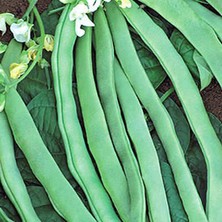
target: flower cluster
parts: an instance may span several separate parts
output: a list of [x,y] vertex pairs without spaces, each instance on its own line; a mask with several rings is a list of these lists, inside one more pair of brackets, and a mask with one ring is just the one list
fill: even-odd
[[[13,79],[17,79],[22,75],[23,75],[28,68],[28,66],[29,62],[35,60],[37,54],[39,50],[38,38],[36,43],[34,40],[29,40],[26,44],[26,45],[28,49],[22,51],[22,54],[21,54],[19,63],[12,63],[10,66],[10,77]],[[54,42],[54,38],[52,35],[48,34],[46,34],[44,40],[44,49],[49,52],[53,50]],[[48,67],[49,65],[49,63],[43,58],[41,56],[38,62],[41,68]]]
[[[75,5],[70,13],[69,17],[71,21],[75,21],[75,29],[77,36],[81,37],[82,36],[86,33],[85,32],[81,27],[82,26],[92,27],[95,25],[94,24],[89,18],[87,14],[95,12],[101,5],[102,4],[102,0],[86,0],[86,2],[81,1],[76,5]],[[120,7],[125,8],[129,8],[131,7],[131,3],[130,0],[120,0],[120,3],[121,1]],[[63,3],[66,4],[70,3],[74,3],[77,1],[75,0],[59,0]],[[106,2],[112,1],[110,0],[103,0]]]

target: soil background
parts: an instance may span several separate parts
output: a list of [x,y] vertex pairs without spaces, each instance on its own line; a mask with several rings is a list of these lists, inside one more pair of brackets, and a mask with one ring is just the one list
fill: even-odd
[[[209,87],[208,87],[201,93],[205,106],[207,110],[208,111],[212,113],[216,116],[222,121],[222,91],[216,80],[213,80]],[[18,17],[22,17],[22,16],[26,9],[28,5],[27,0],[0,0],[0,13],[6,12],[10,12],[14,14]],[[40,13],[44,11],[47,7],[50,4],[51,0],[38,0],[37,6]],[[160,86],[159,90],[163,92],[167,90],[171,85],[170,81],[168,79]],[[11,38],[10,33],[6,33],[3,38],[0,35],[0,41],[7,41]],[[179,103],[175,93],[173,95],[173,99],[174,99]]]

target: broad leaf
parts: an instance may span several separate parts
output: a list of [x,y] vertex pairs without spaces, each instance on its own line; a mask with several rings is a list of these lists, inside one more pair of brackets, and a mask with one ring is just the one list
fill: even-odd
[[190,71],[195,75],[195,77],[199,78],[199,75],[197,67],[194,60],[193,61],[193,56],[195,48],[194,48],[188,40],[184,37],[182,33],[175,29],[172,34],[170,38],[171,41],[174,46],[179,53],[182,57]]
[[150,80],[154,87],[155,88],[156,88],[163,82],[166,77],[166,74],[164,70],[160,64],[158,60],[155,56],[150,50],[143,42],[138,35],[134,34],[132,34],[133,41],[139,58],[141,63],[143,66]]
[[163,180],[166,191],[168,201],[171,215],[171,218],[173,222],[184,222],[189,221],[187,216],[184,210],[183,205],[181,200],[175,183],[173,174],[171,168],[169,164],[165,162],[161,162],[161,170],[163,178]]
[[64,220],[57,214],[53,208],[45,191],[43,187],[39,186],[28,186],[27,188],[32,201],[33,206],[39,217],[41,221],[58,222],[63,222]]
[[[177,136],[183,149],[184,153],[186,153],[188,149],[190,141],[190,128],[188,123],[184,115],[184,114],[178,106],[172,99],[168,98],[163,103],[170,115],[174,124]],[[156,137],[155,139],[159,147],[163,146],[160,144],[162,143],[158,143],[158,139]],[[163,94],[159,92],[160,97]],[[153,135],[157,133],[155,132],[154,132]]]
[[[206,165],[203,154],[199,145],[195,137],[193,136],[192,135],[191,143],[187,153],[186,154],[186,158],[187,162],[192,174],[195,183],[201,198],[204,205],[206,204],[207,181],[207,170]],[[209,113],[210,120],[220,141],[222,142],[222,124],[220,120],[215,116],[213,114]]]
[[47,79],[45,69],[40,68],[38,65],[36,65],[30,74],[22,81],[20,83],[17,88],[19,93],[25,102],[26,104],[32,100],[35,96],[42,92],[42,91],[47,89]]

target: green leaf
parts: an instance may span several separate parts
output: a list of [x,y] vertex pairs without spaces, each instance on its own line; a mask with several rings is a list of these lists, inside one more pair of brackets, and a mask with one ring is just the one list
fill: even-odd
[[182,201],[181,200],[175,183],[173,174],[171,168],[169,164],[165,162],[161,162],[161,173],[162,171],[163,180],[166,191],[168,201],[171,215],[171,218],[173,222],[182,222],[189,221],[187,216],[183,207]]
[[210,113],[208,113],[211,123],[212,124],[217,135],[221,142],[222,142],[222,123],[214,114]]
[[196,139],[194,138],[193,137],[191,144],[191,145],[187,153],[186,154],[186,160],[190,169],[192,176],[196,186],[201,199],[203,203],[204,206],[206,202],[206,200],[207,180],[207,171],[205,161],[202,152]]
[[158,60],[155,56],[151,51],[143,42],[138,35],[134,34],[132,34],[133,43],[134,43],[137,53],[141,63],[143,66],[147,74],[147,75],[154,87],[155,88],[156,88],[163,82],[166,77],[166,74],[164,70],[160,64]]
[[28,186],[27,188],[34,208],[38,215],[41,221],[58,222],[63,222],[64,220],[57,214],[53,208],[47,195],[43,187],[39,186]]
[[34,97],[43,91],[47,89],[47,79],[45,69],[41,69],[40,67],[36,65],[32,71],[24,80],[20,82],[17,88],[18,91],[21,96],[26,104],[31,101]]
[[196,51],[198,50],[194,50],[193,58],[195,63],[196,63],[199,73],[200,82],[201,86],[201,90],[205,89],[211,82],[211,81],[213,77],[213,75],[208,65],[202,55],[201,55]]
[[167,157],[165,151],[161,142],[159,138],[160,137],[158,137],[156,132],[153,132],[151,135],[156,149],[157,151],[158,157],[161,163],[162,162],[167,162]]
[[[19,222],[21,222],[21,220],[17,213],[16,209],[15,208],[6,195],[1,185],[0,186],[0,205],[1,211],[2,209],[7,216],[8,217],[14,221]],[[1,216],[0,218],[1,220]]]
[[[170,115],[174,124],[175,130],[178,138],[183,149],[184,153],[186,153],[189,147],[190,141],[190,128],[188,123],[184,115],[184,114],[175,102],[170,98],[167,98],[163,103]],[[159,148],[159,150],[162,146],[161,142],[157,142],[160,140],[156,138],[155,139]],[[163,94],[159,92],[158,93],[160,97]],[[157,133],[155,132],[154,132],[153,135]]]
[[47,9],[41,15],[42,20],[44,24],[45,29],[47,34],[51,34],[53,35],[55,34],[55,30],[60,16],[60,13],[54,13],[50,15],[49,14],[50,11],[58,8],[62,6],[65,6],[58,0],[52,0],[52,1],[49,5]]
[[183,149],[184,153],[186,153],[188,149],[190,141],[190,128],[188,123],[184,115],[184,114],[178,106],[172,99],[169,98],[163,103],[170,115],[173,121],[175,128],[177,136]]
[[188,40],[184,37],[182,33],[175,29],[172,34],[170,38],[171,41],[175,48],[179,53],[182,57],[190,71],[193,73],[195,77],[199,78],[199,75],[197,67],[194,60],[193,61],[193,56],[195,48],[194,48]]
[[[199,145],[196,138],[192,135],[191,143],[187,153],[186,154],[186,160],[190,169],[191,172],[198,191],[202,200],[204,207],[206,203],[207,182],[207,170],[205,160],[203,154]],[[222,142],[222,124],[220,120],[215,116],[209,112],[209,116],[211,123],[213,126],[217,135],[221,142]]]

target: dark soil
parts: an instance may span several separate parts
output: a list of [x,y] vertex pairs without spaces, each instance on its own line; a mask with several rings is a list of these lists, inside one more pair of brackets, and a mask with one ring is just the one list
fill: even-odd
[[[208,88],[204,90],[201,94],[203,98],[205,106],[207,110],[208,111],[212,113],[216,116],[222,121],[222,91],[220,87],[214,79]],[[22,17],[22,16],[26,9],[28,4],[26,0],[12,0],[8,1],[4,0],[0,0],[0,13],[5,12],[10,12],[14,14],[18,17]],[[47,7],[51,0],[38,0],[37,6],[40,12],[44,11]],[[161,91],[164,91],[169,88],[171,84],[169,81],[165,81],[160,87]],[[6,41],[10,39],[10,34],[8,33],[2,38],[0,37],[1,42],[2,41]],[[178,101],[176,96],[174,92],[173,98]]]
[[[25,11],[28,5],[28,1],[26,0],[9,0],[11,1],[4,0],[0,0],[0,13],[5,12],[10,12],[14,14],[18,17],[21,17]],[[48,5],[51,1],[52,0],[38,0],[37,6],[40,13],[46,9]]]
[[[222,121],[222,91],[219,85],[216,81],[217,80],[213,80],[209,86],[201,92],[201,95],[203,99],[205,107],[207,110],[207,111],[212,113],[218,118]],[[171,86],[172,88],[172,84],[169,79],[166,79],[166,81],[164,81],[158,89],[162,92],[164,92],[170,88]],[[171,96],[176,103],[181,106],[181,105],[177,96],[176,93],[173,93],[172,96]]]
[[[26,0],[9,0],[11,1],[4,0],[0,0],[0,13],[7,12],[9,12],[15,15],[16,17],[21,18],[23,15],[28,5],[28,1]],[[44,11],[47,7],[50,4],[51,0],[38,0],[37,7],[40,13]],[[0,41],[8,41],[11,37],[11,36],[10,32],[7,32],[2,38],[0,35]]]

